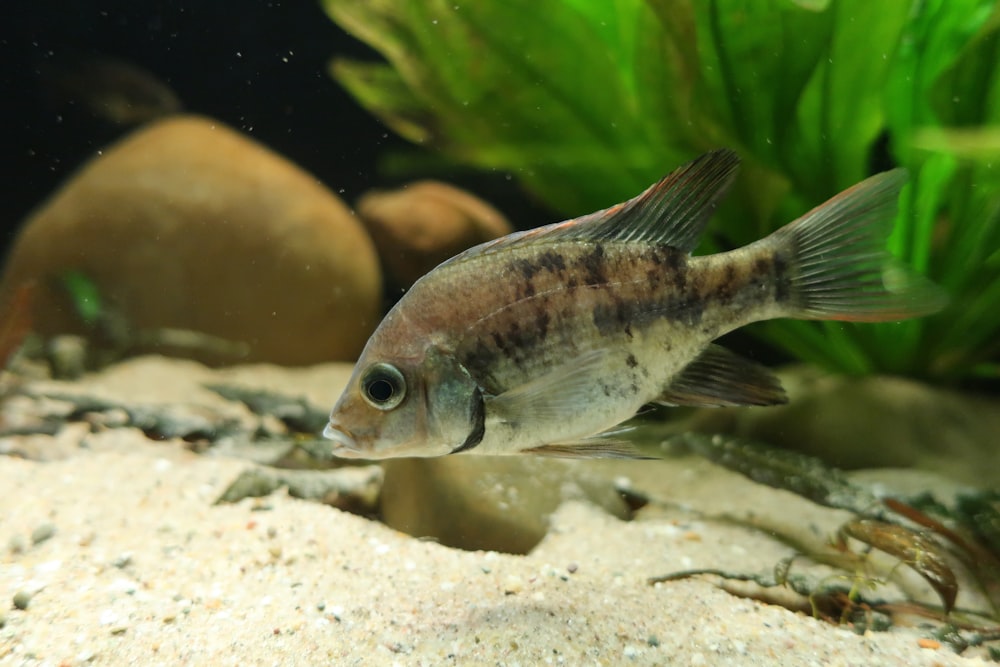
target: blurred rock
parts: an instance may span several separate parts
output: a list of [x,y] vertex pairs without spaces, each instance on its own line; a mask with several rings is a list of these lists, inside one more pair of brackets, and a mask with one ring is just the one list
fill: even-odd
[[[351,364],[334,363],[292,368],[261,363],[214,369],[192,361],[151,356],[132,358],[75,379],[25,379],[0,404],[0,453],[35,460],[55,460],[78,454],[82,447],[96,447],[91,434],[138,431],[153,439],[184,439],[193,449],[270,464],[303,465],[295,455],[309,432],[299,428],[317,421],[312,415],[325,413],[352,373]],[[294,404],[300,409],[297,415],[287,409]],[[312,433],[319,439],[320,423]]]
[[292,497],[317,501],[330,506],[357,514],[371,515],[375,513],[384,475],[382,468],[378,464],[329,470],[284,470],[260,467],[256,467],[245,470],[232,482],[215,503],[234,503],[249,497],[256,498],[267,496],[284,487]]
[[362,196],[357,203],[357,210],[374,240],[387,275],[400,287],[407,287],[443,261],[470,247],[512,233],[512,228],[502,214],[478,197],[447,184],[433,181],[419,181],[395,191],[372,191]]
[[[95,285],[103,315],[111,311],[134,334],[165,329],[196,331],[208,338],[239,343],[246,356],[221,359],[216,345],[199,352],[186,349],[181,353],[211,363],[249,361],[297,364],[354,359],[379,320],[381,278],[373,244],[346,206],[308,174],[266,148],[210,119],[183,115],[144,127],[92,160],[27,220],[8,260],[0,289],[0,303],[24,282],[37,278],[39,288],[33,302],[35,330],[45,335],[71,333],[94,336],[92,327],[84,326],[63,283],[67,274],[82,274]],[[149,351],[165,351],[162,346],[144,344]]]
[[785,405],[758,409],[698,410],[691,419],[679,422],[677,427],[707,433],[727,433],[815,456],[838,468],[911,467],[934,471],[955,480],[986,489],[1000,485],[1000,467],[995,465],[997,454],[996,434],[1000,431],[1000,402],[996,398],[960,392],[898,377],[881,376],[857,377],[829,376],[807,366],[782,371],[781,378],[791,400]]

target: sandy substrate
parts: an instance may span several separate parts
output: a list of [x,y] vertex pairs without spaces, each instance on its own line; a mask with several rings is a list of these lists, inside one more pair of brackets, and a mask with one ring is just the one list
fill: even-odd
[[[214,501],[249,463],[243,460],[192,454],[175,441],[151,442],[134,429],[113,429],[86,436],[86,447],[61,460],[39,462],[0,456],[0,600],[4,600],[0,633],[0,664],[21,665],[663,665],[974,665],[986,662],[957,656],[946,646],[922,648],[917,630],[858,634],[779,607],[732,596],[706,580],[690,580],[650,586],[646,577],[695,566],[774,563],[775,545],[764,536],[712,522],[671,518],[623,522],[582,501],[563,504],[553,517],[549,535],[527,556],[461,551],[411,537],[364,518],[282,494],[220,506]],[[788,499],[770,490],[774,512]]]
[[[915,636],[879,634],[860,636],[781,609],[733,597],[704,582],[693,581],[650,587],[644,582],[652,559],[670,569],[669,543],[684,542],[689,560],[691,543],[720,548],[709,536],[692,539],[704,527],[625,525],[583,504],[567,504],[555,515],[553,534],[528,557],[458,551],[414,539],[357,516],[284,496],[226,506],[211,503],[246,463],[195,456],[166,445],[147,445],[123,440],[121,449],[45,464],[9,459],[0,460],[2,540],[25,543],[24,553],[4,555],[0,592],[9,601],[21,590],[31,595],[26,610],[6,610],[6,625],[0,632],[0,654],[5,664],[213,664],[222,665],[355,664],[665,664],[906,665],[975,665],[944,650],[920,649]],[[46,524],[55,529],[51,538],[31,546],[31,533]]]

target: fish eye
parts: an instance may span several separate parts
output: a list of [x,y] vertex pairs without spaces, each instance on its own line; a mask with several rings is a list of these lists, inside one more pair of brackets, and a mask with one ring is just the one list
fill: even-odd
[[391,410],[400,404],[405,397],[406,387],[403,375],[397,368],[389,364],[379,363],[370,367],[366,372],[361,382],[362,397],[372,406],[380,410]]

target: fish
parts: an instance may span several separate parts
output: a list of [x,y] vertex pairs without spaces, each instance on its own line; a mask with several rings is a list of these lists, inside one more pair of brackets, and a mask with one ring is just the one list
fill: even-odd
[[760,240],[731,251],[692,256],[709,219],[736,176],[739,160],[735,152],[720,148],[677,169],[631,200],[575,219],[512,234],[462,252],[421,277],[387,314],[367,343],[323,433],[334,457],[351,458],[433,457],[456,454],[534,454],[573,458],[645,458],[620,436],[623,424],[648,404],[709,407],[777,405],[788,400],[779,381],[768,368],[712,342],[721,335],[754,322],[779,318],[868,322],[893,321],[931,314],[943,308],[947,295],[931,281],[901,266],[885,249],[907,173],[901,168],[871,176]]
[[69,53],[39,65],[39,81],[47,106],[62,114],[77,108],[94,118],[116,126],[135,126],[183,111],[182,101],[171,87],[148,70],[132,62],[108,56],[90,56],[74,53]]

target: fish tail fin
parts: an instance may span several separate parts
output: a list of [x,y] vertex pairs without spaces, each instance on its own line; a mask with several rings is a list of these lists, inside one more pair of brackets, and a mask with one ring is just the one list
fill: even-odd
[[783,262],[780,279],[790,309],[787,315],[794,318],[871,322],[902,320],[938,312],[947,303],[947,296],[940,287],[905,267],[886,251],[886,242],[895,221],[899,193],[907,179],[906,170],[898,169],[873,176],[841,193],[776,232],[766,239],[773,251],[775,259]]

